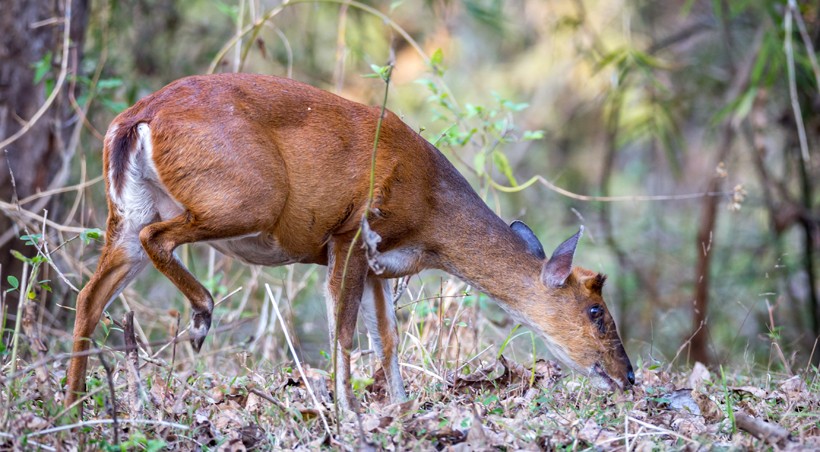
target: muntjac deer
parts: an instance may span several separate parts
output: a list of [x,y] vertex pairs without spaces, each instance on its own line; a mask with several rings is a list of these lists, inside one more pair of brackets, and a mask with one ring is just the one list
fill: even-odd
[[[393,402],[406,398],[397,358],[399,336],[387,279],[435,268],[451,273],[492,297],[516,320],[540,333],[555,358],[611,390],[634,384],[633,369],[602,297],[603,275],[571,265],[581,231],[560,245],[548,260],[535,234],[522,222],[505,223],[487,207],[468,183],[438,150],[388,110],[384,114],[375,163],[375,192],[368,212],[372,149],[380,111],[289,79],[247,74],[225,74],[182,78],[137,103],[114,119],[104,139],[103,163],[109,210],[106,241],[95,273],[78,296],[66,404],[71,406],[84,390],[89,340],[105,308],[151,261],[192,303],[191,342],[199,351],[211,325],[213,297],[177,259],[173,250],[183,243],[205,242],[227,255],[251,264],[276,266],[298,262],[327,265],[327,308],[332,340],[339,356],[336,365],[336,398],[346,408],[355,403],[349,384],[349,359],[360,307],[380,358]],[[367,246],[351,245],[361,224]]]

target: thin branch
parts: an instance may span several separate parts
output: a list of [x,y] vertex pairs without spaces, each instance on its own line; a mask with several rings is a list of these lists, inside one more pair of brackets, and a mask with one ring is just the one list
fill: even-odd
[[[19,208],[12,204],[0,200],[0,210],[8,216],[13,218],[12,212],[16,212],[19,216],[18,220],[23,221],[22,217],[32,220],[41,220],[42,216],[28,210]],[[58,231],[62,232],[79,234],[84,232],[88,229],[86,228],[62,225],[51,220],[46,220],[47,226]]]
[[[98,419],[50,428],[26,434],[28,437],[39,436],[62,431],[71,430],[77,428],[81,428],[94,425],[104,425],[113,423],[113,421],[109,419]],[[190,428],[185,425],[165,421],[153,420],[121,419],[123,420],[118,421],[124,424],[141,425],[156,425],[183,430],[189,430]]]
[[792,21],[794,12],[796,9],[796,0],[788,0],[788,7],[784,16],[785,39],[784,48],[787,59],[787,68],[789,87],[789,92],[795,121],[797,128],[802,158],[806,163],[810,159],[809,155],[807,138],[798,97],[795,75],[795,66],[792,42]]
[[744,413],[735,411],[734,415],[738,428],[749,433],[755,437],[775,447],[786,447],[788,443],[792,441],[791,435],[789,431],[778,424],[767,422],[763,420],[755,418]]
[[[27,445],[34,446],[40,449],[48,451],[52,451],[56,452],[57,449],[38,442],[32,441],[27,439],[26,442]],[[18,439],[21,437],[18,435],[14,435],[4,432],[0,432],[0,437],[15,440],[13,439]]]
[[324,414],[322,406],[318,400],[307,378],[289,335],[288,330],[280,311],[276,300],[271,290],[270,285],[266,283],[265,286],[267,292],[283,331],[284,335],[293,358],[298,370],[313,401],[328,436],[332,436],[332,434]]
[[526,182],[516,186],[512,187],[499,184],[490,178],[489,181],[490,185],[496,190],[507,193],[516,193],[525,190],[538,181],[547,188],[563,196],[573,199],[590,202],[637,202],[683,200],[696,199],[708,197],[727,197],[732,196],[734,192],[722,191],[712,191],[675,195],[636,195],[614,196],[593,196],[578,194],[560,187],[556,185],[540,175],[535,175]]
[[805,23],[799,8],[794,8],[792,10],[802,39],[806,48],[806,52],[813,70],[815,77],[816,86],[820,91],[820,65],[818,65],[818,61],[815,54],[815,50],[811,39],[807,31]]
[[95,178],[75,185],[62,187],[44,191],[31,195],[19,201],[20,206],[38,199],[56,194],[82,190],[103,180],[103,176],[101,175]]

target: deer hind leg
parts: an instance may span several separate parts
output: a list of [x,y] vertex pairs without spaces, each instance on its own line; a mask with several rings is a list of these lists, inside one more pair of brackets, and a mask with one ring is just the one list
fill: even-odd
[[350,243],[337,241],[332,239],[328,246],[327,306],[328,310],[331,350],[335,350],[335,398],[343,409],[350,410],[356,406],[356,400],[352,392],[350,377],[350,356],[353,346],[359,310],[368,270],[366,257],[357,244],[347,260]]
[[363,317],[374,347],[380,359],[388,385],[391,402],[396,403],[406,401],[406,395],[399,368],[398,355],[398,348],[399,340],[397,322],[390,289],[386,280],[375,277],[371,275],[367,279],[364,292],[362,298],[361,309]]
[[192,326],[189,333],[193,347],[199,352],[210,328],[214,303],[210,293],[182,264],[174,254],[174,250],[181,244],[220,239],[233,236],[238,236],[253,232],[245,229],[225,227],[221,229],[213,226],[225,223],[217,221],[198,222],[192,219],[192,216],[186,213],[168,220],[148,225],[140,231],[139,236],[142,246],[156,268],[174,284],[190,302],[192,309]]
[[146,265],[147,257],[137,243],[136,232],[123,231],[119,233],[110,227],[107,242],[102,251],[95,273],[80,293],[77,300],[73,338],[73,349],[67,377],[67,390],[65,405],[70,406],[74,404],[81,393],[85,392],[85,380],[88,358],[86,354],[89,348],[91,337],[100,319],[103,311],[137,275]]

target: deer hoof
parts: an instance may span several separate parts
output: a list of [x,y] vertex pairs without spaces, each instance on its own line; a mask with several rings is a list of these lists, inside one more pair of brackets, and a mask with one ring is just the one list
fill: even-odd
[[201,313],[195,313],[192,317],[192,326],[189,331],[189,335],[192,345],[196,352],[199,352],[205,340],[211,325],[211,312],[203,312]]

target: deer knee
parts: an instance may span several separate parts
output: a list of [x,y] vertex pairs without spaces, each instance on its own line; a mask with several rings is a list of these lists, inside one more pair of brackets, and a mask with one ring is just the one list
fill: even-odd
[[143,248],[152,259],[157,260],[155,259],[165,260],[171,258],[175,245],[171,241],[167,240],[163,237],[162,230],[152,225],[148,225],[140,230],[139,235],[140,242]]

